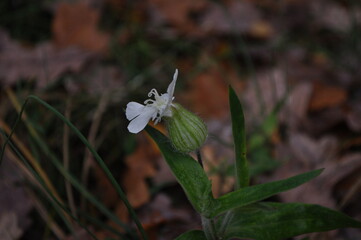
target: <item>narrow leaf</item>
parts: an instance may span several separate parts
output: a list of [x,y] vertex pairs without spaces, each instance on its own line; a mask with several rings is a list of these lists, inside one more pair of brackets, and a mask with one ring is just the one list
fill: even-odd
[[236,173],[236,189],[245,187],[249,185],[249,172],[247,160],[246,155],[246,136],[244,115],[242,106],[235,92],[232,87],[229,87],[229,98],[230,108],[232,123],[232,130],[234,142],[235,155],[236,159],[235,163]]
[[146,130],[148,133],[157,144],[165,159],[172,171],[175,176],[182,187],[193,206],[199,213],[208,212],[211,204],[215,201],[212,195],[211,184],[209,180],[201,166],[190,156],[186,154],[181,153],[174,150],[169,139],[157,130],[147,125]]
[[207,239],[203,231],[199,230],[193,230],[186,232],[177,237],[175,240],[207,240]]
[[[38,103],[42,105],[54,114],[66,124],[86,146],[91,153],[93,154],[94,158],[107,176],[117,192],[121,199],[122,199],[141,234],[143,239],[148,239],[142,226],[134,210],[127,199],[125,194],[117,182],[107,166],[104,162],[99,155],[80,131],[67,119],[63,115],[50,105],[38,97],[33,95],[29,95],[26,99],[20,109],[19,114],[11,131],[8,137],[2,147],[2,150],[0,154],[0,166],[2,160],[5,149],[9,142],[17,126],[21,120],[27,104],[30,100],[34,100]],[[56,157],[45,143],[45,141],[36,133],[34,133],[33,136],[37,144],[43,148],[42,150],[49,156],[49,159],[55,166],[73,186],[79,190],[83,196],[87,198],[101,210],[105,212],[110,218],[121,225],[121,224],[116,217],[113,219],[113,214],[106,208],[83,187],[60,163]]]
[[235,238],[248,238],[260,240],[280,240],[307,233],[327,231],[342,228],[352,227],[353,228],[361,228],[361,222],[357,221],[342,213],[317,205],[297,203],[278,203],[264,202],[232,210],[233,216],[226,230],[226,239]]
[[239,207],[248,205],[265,199],[274,195],[294,188],[305,183],[318,176],[322,171],[322,169],[305,173],[286,179],[258,185],[253,186],[244,188],[227,194],[222,196],[216,200],[216,204],[214,204],[212,211],[209,215],[213,217],[221,213],[231,209]]

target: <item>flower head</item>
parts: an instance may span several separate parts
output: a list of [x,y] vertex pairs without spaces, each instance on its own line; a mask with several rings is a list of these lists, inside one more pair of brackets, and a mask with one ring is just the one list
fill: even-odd
[[171,107],[173,106],[172,102],[174,98],[173,96],[177,78],[178,74],[178,70],[176,69],[172,81],[168,87],[167,92],[159,95],[156,89],[152,89],[148,94],[148,98],[154,96],[154,100],[152,99],[147,99],[144,103],[145,105],[135,102],[128,102],[126,110],[126,118],[131,121],[128,126],[128,130],[132,133],[137,133],[144,129],[150,120],[155,121],[155,125],[156,124],[161,121],[162,117],[172,117],[172,112]]

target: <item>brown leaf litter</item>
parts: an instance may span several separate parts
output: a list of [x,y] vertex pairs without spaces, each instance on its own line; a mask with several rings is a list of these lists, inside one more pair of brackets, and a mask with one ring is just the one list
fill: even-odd
[[26,47],[15,41],[10,38],[7,33],[0,31],[0,81],[4,87],[5,86],[13,85],[19,80],[24,79],[28,81],[37,79],[36,84],[39,88],[42,88],[49,84],[53,83],[58,77],[67,72],[79,72],[86,63],[89,60],[93,57],[93,53],[74,47],[59,48],[50,42],[41,43],[33,47]]

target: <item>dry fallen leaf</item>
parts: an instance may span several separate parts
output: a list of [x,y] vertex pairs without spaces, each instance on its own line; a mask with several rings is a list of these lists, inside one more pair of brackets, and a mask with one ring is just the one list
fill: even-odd
[[51,43],[42,43],[32,48],[27,48],[10,38],[7,33],[0,31],[0,82],[6,86],[15,84],[20,79],[32,80],[37,79],[36,83],[38,87],[45,87],[46,85],[51,83],[64,73],[69,71],[76,72],[80,71],[84,64],[93,56],[90,52],[84,51],[74,47],[61,48],[57,48]]
[[266,39],[272,37],[274,32],[275,31],[273,27],[269,22],[261,20],[259,20],[251,25],[249,32],[249,34],[253,37],[260,39]]
[[161,185],[166,183],[166,184],[170,183],[174,183],[177,181],[175,177],[167,163],[164,159],[161,159],[158,164],[157,167],[157,174],[152,178],[152,182],[157,185]]
[[267,22],[261,19],[261,12],[252,4],[246,1],[229,1],[223,4],[215,3],[211,3],[201,20],[200,27],[201,30],[207,33],[216,34],[227,34],[234,33],[238,34],[243,33],[248,33],[252,36],[258,38],[267,38],[273,35],[274,30],[272,26]]
[[15,213],[11,212],[7,213],[5,213],[1,215],[0,220],[0,239],[3,240],[15,240],[20,238],[23,233],[23,230],[19,228],[18,223],[17,216]]
[[247,81],[247,88],[245,89],[244,98],[245,112],[246,120],[251,123],[246,125],[252,126],[256,122],[262,121],[265,116],[271,112],[282,98],[286,95],[287,91],[287,83],[286,76],[285,72],[281,69],[275,68],[258,73]]
[[[335,3],[331,1],[314,1],[311,5],[312,9],[312,13],[315,17],[316,25],[320,25],[320,26],[334,31],[341,32],[348,32],[352,27],[353,21],[361,22],[360,16],[361,11],[360,7],[352,6],[352,10],[346,8],[343,4]],[[359,16],[354,18],[353,16]]]
[[331,136],[324,136],[317,140],[315,140],[303,134],[292,133],[290,136],[289,143],[294,156],[298,159],[297,160],[305,164],[305,166],[314,166],[321,163],[333,160],[335,156],[338,149],[338,142],[336,138]]
[[182,206],[180,207],[178,203],[177,209],[173,207],[172,200],[167,195],[160,193],[154,197],[150,203],[146,205],[146,207],[141,209],[139,213],[139,217],[150,239],[173,239],[183,232],[193,228],[198,227],[199,223],[199,219],[196,218],[193,209],[186,207]]
[[126,93],[124,83],[124,76],[121,71],[117,68],[112,66],[107,66],[99,65],[99,61],[95,63],[89,64],[82,72],[81,76],[78,76],[73,78],[69,77],[65,82],[65,86],[68,92],[73,94],[81,92],[85,92],[90,94],[95,95],[107,94],[108,96],[112,93],[111,98],[119,102],[123,98]]
[[18,239],[23,233],[32,223],[30,217],[28,216],[30,211],[33,209],[33,202],[29,198],[23,186],[21,185],[23,181],[25,181],[24,177],[21,171],[16,166],[5,157],[3,162],[0,168],[0,199],[0,239],[3,240]]
[[224,116],[228,114],[228,91],[227,84],[224,80],[223,76],[220,71],[214,69],[206,72],[201,73],[194,78],[190,83],[190,88],[187,94],[184,98],[192,103],[192,111],[196,113],[205,118],[220,117]]
[[[222,164],[221,161],[224,161],[224,158],[221,159],[216,157],[215,148],[213,148],[208,145],[204,146],[203,145],[202,151],[204,168],[206,172],[215,171],[211,174],[208,174],[210,179],[212,183],[212,192],[214,197],[217,198],[222,195],[229,192],[233,189],[234,183],[234,178],[230,176],[228,176],[223,172],[220,171],[221,169],[216,170],[212,168],[216,168]],[[229,165],[225,165],[226,168]],[[223,169],[222,168],[223,171],[227,169]]]
[[312,86],[309,82],[305,82],[297,85],[293,88],[287,99],[285,106],[282,110],[280,114],[280,121],[284,123],[292,130],[298,128],[302,122],[306,119],[309,102],[312,92]]
[[110,181],[108,177],[101,168],[95,167],[92,170],[94,171],[95,179],[97,180],[96,183],[95,188],[99,194],[98,194],[101,198],[102,202],[107,206],[113,206],[119,199],[118,195],[114,187]]
[[344,89],[337,87],[324,84],[320,83],[316,83],[318,84],[314,84],[313,89],[313,93],[312,93],[309,105],[309,110],[314,111],[316,111],[321,110],[326,108],[339,106],[346,102],[347,98],[347,93]]
[[167,22],[173,25],[183,32],[189,33],[191,34],[195,34],[194,30],[196,26],[191,17],[191,14],[198,12],[205,8],[208,2],[204,0],[196,0],[198,1],[190,0],[184,0],[180,1],[174,0],[148,0],[150,4],[152,10],[156,12],[152,14],[154,17],[153,22],[154,20],[159,23],[163,21],[159,17],[159,15]]
[[[278,159],[287,159],[287,161],[273,173],[272,180],[281,179],[312,170],[323,168],[325,169],[320,176],[309,182],[289,191],[280,194],[281,200],[288,202],[299,202],[319,204],[327,207],[336,208],[336,203],[332,194],[336,184],[351,173],[357,168],[361,167],[360,154],[350,154],[340,157],[337,156],[338,152],[338,143],[336,138],[329,136],[325,136],[318,140],[313,139],[303,134],[292,133],[288,143],[283,149],[278,150]],[[280,144],[277,148],[282,148]]]
[[140,143],[135,152],[131,155],[127,156],[125,162],[128,168],[124,174],[123,181],[124,187],[129,201],[134,208],[137,208],[149,201],[150,197],[148,186],[146,179],[152,177],[156,174],[155,162],[151,159],[157,159],[159,155],[159,151],[153,147],[155,146],[151,144],[150,145],[147,139],[143,138],[138,142]]
[[355,101],[355,102],[351,104],[351,109],[347,115],[346,116],[346,120],[350,129],[351,129],[356,132],[361,132],[361,100],[357,101]]
[[52,28],[54,35],[54,42],[61,47],[78,46],[91,51],[100,52],[104,52],[108,46],[109,36],[98,29],[98,25],[100,14],[98,10],[90,7],[81,2],[77,3],[72,3],[60,2],[56,10]]

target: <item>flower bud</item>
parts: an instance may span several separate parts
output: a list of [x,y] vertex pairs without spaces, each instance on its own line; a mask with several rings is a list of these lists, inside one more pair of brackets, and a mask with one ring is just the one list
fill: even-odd
[[205,142],[207,135],[207,128],[203,121],[199,117],[192,113],[187,110],[178,104],[174,104],[172,108],[172,117],[167,118],[167,127],[170,138],[173,145],[175,149],[181,152],[185,153],[193,151],[201,147],[201,145]]

